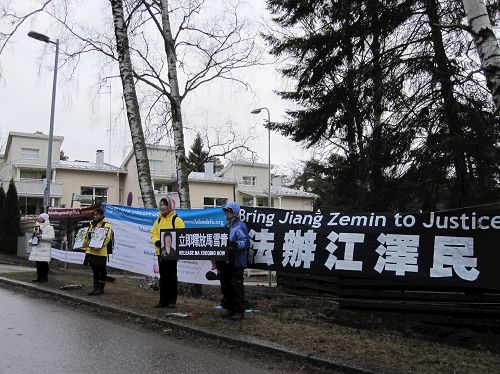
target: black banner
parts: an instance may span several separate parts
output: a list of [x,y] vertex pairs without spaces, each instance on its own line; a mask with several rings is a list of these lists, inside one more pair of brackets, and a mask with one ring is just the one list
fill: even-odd
[[62,250],[67,250],[72,251],[75,236],[79,229],[89,225],[89,221],[92,220],[94,210],[97,206],[94,205],[80,208],[58,208],[50,207],[48,212],[50,221],[54,228],[55,232],[55,239],[53,243],[53,247]]
[[227,256],[227,242],[229,239],[229,228],[200,228],[198,229],[183,229],[178,231],[174,230],[160,230],[160,234],[162,246],[160,250],[160,257],[167,259],[192,260],[226,260]]
[[500,263],[499,235],[500,225],[500,211],[447,213],[411,214],[364,213],[350,214],[336,212],[316,213],[312,212],[242,207],[241,217],[247,224],[252,245],[249,255],[251,268],[303,272],[373,279],[391,280],[433,287],[440,286],[475,287],[499,290],[500,286],[497,267]]

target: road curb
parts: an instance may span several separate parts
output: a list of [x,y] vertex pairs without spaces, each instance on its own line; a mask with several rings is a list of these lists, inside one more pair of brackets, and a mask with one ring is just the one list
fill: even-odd
[[263,352],[270,353],[275,353],[296,360],[305,362],[324,367],[344,371],[349,373],[370,374],[380,373],[391,374],[396,372],[377,368],[372,368],[367,366],[355,364],[342,359],[334,359],[321,357],[313,354],[307,354],[267,341],[263,341],[252,337],[229,334],[224,334],[174,321],[153,317],[149,315],[136,312],[126,308],[108,305],[77,296],[21,281],[14,280],[4,277],[0,277],[0,284],[28,289],[57,297],[66,300],[92,307],[101,309],[125,317],[141,320],[148,323],[153,323],[204,337],[223,341],[227,343],[234,343]]

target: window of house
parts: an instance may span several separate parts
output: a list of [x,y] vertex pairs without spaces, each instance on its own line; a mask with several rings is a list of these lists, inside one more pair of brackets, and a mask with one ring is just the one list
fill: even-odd
[[157,191],[164,193],[172,192],[173,190],[173,186],[168,184],[160,183],[155,183],[154,188]]
[[256,185],[256,176],[243,176],[243,185],[254,186]]
[[150,165],[150,169],[155,171],[159,171],[163,169],[164,168],[164,164],[163,160],[151,160],[149,161]]
[[22,215],[30,215],[39,214],[43,212],[43,199],[41,198],[23,197],[19,197],[19,206]]
[[204,198],[204,208],[207,208],[225,206],[227,203],[227,198],[206,197],[205,197]]
[[39,149],[27,148],[22,148],[22,152],[21,153],[22,159],[38,159],[39,157]]
[[31,171],[21,170],[20,173],[20,179],[40,179],[38,178],[39,174],[35,171]]
[[107,203],[107,194],[108,190],[107,188],[97,187],[90,187],[82,186],[81,189],[81,195],[82,195],[90,200],[92,200],[94,204],[100,204]]
[[252,207],[254,203],[254,202],[253,198],[243,198],[242,205],[245,206]]

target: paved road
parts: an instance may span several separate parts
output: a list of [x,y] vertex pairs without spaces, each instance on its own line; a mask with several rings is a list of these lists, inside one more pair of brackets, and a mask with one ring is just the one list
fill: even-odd
[[0,288],[1,317],[0,322],[0,372],[13,374],[20,373],[144,373],[232,373],[236,371],[240,374],[251,373],[267,373],[265,369],[256,367],[256,362],[245,362],[240,358],[233,359],[227,357],[227,353],[220,353],[212,349],[202,349],[193,347],[160,333],[140,329],[123,323],[102,319],[95,315],[50,302],[44,299],[33,298]]

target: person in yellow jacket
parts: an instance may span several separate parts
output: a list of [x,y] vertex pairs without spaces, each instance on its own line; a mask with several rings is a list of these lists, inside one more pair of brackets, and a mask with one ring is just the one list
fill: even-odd
[[160,302],[154,306],[158,308],[165,307],[176,307],[178,282],[177,273],[177,260],[170,255],[165,247],[165,239],[163,243],[160,235],[162,230],[176,230],[186,228],[182,219],[176,215],[174,208],[174,201],[169,197],[160,199],[160,206],[158,216],[151,230],[151,239],[154,246],[156,255],[158,259],[160,279],[159,281],[160,293]]
[[[86,257],[83,264],[91,266],[93,273],[93,277],[94,289],[87,294],[91,296],[98,295],[102,295],[104,292],[104,288],[107,274],[106,265],[108,253],[107,248],[108,243],[111,239],[113,234],[111,226],[105,219],[103,208],[96,208],[93,213],[93,219],[90,223],[85,248]],[[108,228],[107,233],[103,243],[99,248],[90,247],[89,245],[92,234],[95,228]]]

